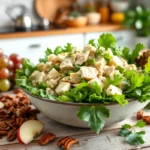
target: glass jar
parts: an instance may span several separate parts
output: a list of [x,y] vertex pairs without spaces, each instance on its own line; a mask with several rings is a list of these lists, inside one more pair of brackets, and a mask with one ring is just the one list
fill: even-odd
[[104,23],[108,23],[110,18],[110,13],[109,0],[102,0],[100,5],[99,12],[101,15],[101,22]]

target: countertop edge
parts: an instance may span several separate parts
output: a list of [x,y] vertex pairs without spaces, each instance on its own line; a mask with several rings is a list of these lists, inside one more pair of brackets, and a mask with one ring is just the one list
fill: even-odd
[[93,26],[88,26],[77,28],[73,28],[59,29],[55,29],[43,31],[39,31],[25,32],[18,32],[10,33],[0,34],[0,38],[1,40],[4,39],[21,38],[34,37],[46,36],[57,35],[74,34],[83,34],[93,32],[99,32],[112,31],[123,30],[124,28],[124,27],[120,25],[110,24],[101,24]]

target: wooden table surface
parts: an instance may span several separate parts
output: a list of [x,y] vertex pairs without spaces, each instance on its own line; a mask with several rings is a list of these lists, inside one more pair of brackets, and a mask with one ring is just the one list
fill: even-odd
[[[23,145],[19,143],[13,143],[15,144],[10,143],[7,145],[2,145],[0,146],[0,150],[61,150],[56,144],[59,139],[65,136],[71,136],[75,138],[79,141],[79,144],[76,144],[71,147],[70,150],[134,150],[138,148],[139,149],[146,150],[150,150],[150,126],[147,125],[144,129],[146,131],[145,140],[146,141],[145,144],[144,144],[139,147],[132,146],[124,142],[124,138],[119,136],[118,135],[120,129],[118,129],[118,126],[112,128],[106,128],[98,135],[97,135],[88,129],[83,129],[66,126],[51,120],[46,117],[47,116],[42,115],[39,117],[39,121],[40,120],[46,124],[47,124],[46,131],[47,133],[48,131],[51,132],[56,133],[57,137],[54,141],[45,146],[39,146],[38,141],[38,140],[35,141],[27,145]],[[44,117],[44,121],[43,119]]]

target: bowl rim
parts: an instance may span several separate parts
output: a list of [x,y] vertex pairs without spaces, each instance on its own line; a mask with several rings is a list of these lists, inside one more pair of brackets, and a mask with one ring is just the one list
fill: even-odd
[[[118,105],[120,104],[118,103],[107,104],[93,103],[81,103],[67,102],[62,102],[53,100],[46,98],[42,98],[35,95],[31,93],[27,90],[21,87],[18,88],[20,88],[28,95],[39,100],[48,102],[52,103],[65,105],[78,106],[95,106],[102,105],[107,106]],[[137,99],[129,99],[128,103],[129,101],[129,103],[132,102],[137,101]],[[122,108],[123,106],[120,105]]]

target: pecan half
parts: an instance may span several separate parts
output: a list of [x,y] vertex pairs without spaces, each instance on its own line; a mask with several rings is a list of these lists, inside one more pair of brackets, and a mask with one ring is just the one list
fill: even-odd
[[6,131],[0,131],[0,136],[6,136],[8,132]]
[[137,118],[138,119],[142,119],[143,115],[144,117],[144,112],[145,111],[141,110],[136,114]]
[[40,138],[39,143],[41,146],[48,144],[50,142],[55,138],[56,138],[56,135],[52,133],[47,133],[45,134]]
[[74,138],[70,137],[66,136],[68,137],[65,137],[59,140],[57,144],[57,145],[62,147],[63,149],[67,149],[71,147],[72,145],[78,143],[78,141]]
[[9,128],[8,124],[4,121],[0,121],[0,129],[1,131],[5,131],[9,130]]
[[12,130],[10,131],[9,131],[7,135],[7,139],[8,141],[12,141],[16,139],[17,137],[17,130]]
[[142,120],[148,124],[150,124],[150,116],[144,116],[143,115]]
[[15,88],[13,92],[16,94],[21,93],[22,93],[24,92],[20,89],[18,87],[16,90]]
[[17,117],[19,118],[16,118],[16,124],[19,128],[25,121],[25,119],[21,117]]

